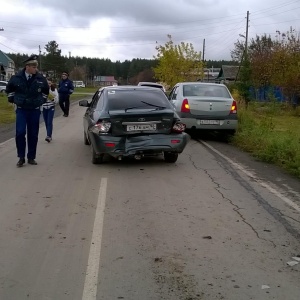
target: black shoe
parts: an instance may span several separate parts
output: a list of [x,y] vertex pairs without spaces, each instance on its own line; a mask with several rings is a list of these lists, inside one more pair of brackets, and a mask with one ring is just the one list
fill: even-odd
[[25,163],[25,159],[24,158],[20,158],[17,164],[17,167],[22,167]]
[[62,115],[65,117],[68,117],[68,115],[66,114]]
[[47,136],[45,139],[45,142],[46,140],[49,144],[50,142],[52,139],[52,138]]
[[28,164],[35,165],[37,165],[37,161],[36,163],[35,159],[28,159]]

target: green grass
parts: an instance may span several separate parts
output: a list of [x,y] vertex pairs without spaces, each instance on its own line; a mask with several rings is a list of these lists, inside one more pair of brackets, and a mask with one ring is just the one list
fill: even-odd
[[275,164],[283,168],[300,179],[300,108],[293,109],[286,106],[274,103],[266,104],[262,104],[253,102],[249,104],[248,109],[240,108],[239,113],[239,127],[237,133],[233,139],[233,143],[240,148],[247,151],[260,160],[265,162]]
[[79,88],[80,87],[74,89],[74,91],[75,95],[77,93],[94,93],[100,88],[98,87],[91,87]]
[[7,97],[5,94],[0,93],[0,125],[3,124],[9,124],[15,121],[15,113],[14,106],[8,102]]

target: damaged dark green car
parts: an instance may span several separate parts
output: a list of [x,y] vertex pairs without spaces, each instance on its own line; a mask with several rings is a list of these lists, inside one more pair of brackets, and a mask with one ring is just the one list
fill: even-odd
[[152,156],[163,155],[165,161],[171,163],[177,162],[178,154],[184,150],[188,140],[188,136],[184,131],[186,126],[180,120],[172,105],[168,100],[165,94],[161,90],[149,87],[131,86],[107,86],[99,89],[94,95],[91,102],[84,100],[79,101],[79,105],[87,108],[83,118],[84,132],[84,144],[90,145],[92,154],[92,163],[97,164],[102,163],[105,155],[109,155],[121,161],[125,157],[132,157],[139,160],[146,156]]

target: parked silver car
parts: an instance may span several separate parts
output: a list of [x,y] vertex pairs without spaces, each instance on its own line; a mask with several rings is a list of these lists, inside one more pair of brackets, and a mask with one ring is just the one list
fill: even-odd
[[197,82],[182,82],[175,85],[171,91],[169,98],[170,102],[174,105],[176,111],[183,123],[185,123],[187,129],[196,129],[216,131],[220,131],[233,134],[237,128],[238,121],[237,114],[237,104],[226,86],[222,84]]
[[8,82],[6,81],[0,81],[0,93],[5,93],[6,87]]

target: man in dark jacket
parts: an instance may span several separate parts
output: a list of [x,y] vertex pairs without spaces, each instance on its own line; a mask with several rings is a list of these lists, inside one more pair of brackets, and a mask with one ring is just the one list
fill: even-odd
[[64,114],[63,115],[64,117],[68,117],[69,113],[70,101],[70,95],[73,93],[74,89],[73,82],[67,77],[69,76],[68,72],[63,72],[62,74],[62,78],[59,83],[58,93],[59,95],[59,104]]
[[45,103],[50,90],[46,79],[37,71],[38,61],[38,55],[33,55],[24,61],[25,68],[15,75],[11,77],[7,85],[6,90],[8,97],[8,101],[15,104],[16,112],[16,134],[15,139],[16,141],[17,153],[19,160],[16,167],[21,167],[25,164],[26,144],[26,130],[27,132],[27,143],[28,149],[27,154],[28,164],[35,165],[38,163],[35,161],[38,138],[40,116],[41,112],[40,108],[44,102]]

